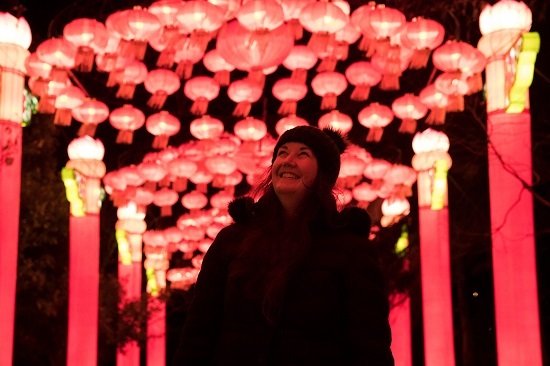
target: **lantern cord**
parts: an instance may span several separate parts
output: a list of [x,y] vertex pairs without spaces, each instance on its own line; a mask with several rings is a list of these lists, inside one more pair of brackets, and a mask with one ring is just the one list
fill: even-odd
[[83,85],[76,76],[71,69],[67,69],[67,72],[71,80],[85,93],[86,97],[91,97],[91,96],[87,91]]

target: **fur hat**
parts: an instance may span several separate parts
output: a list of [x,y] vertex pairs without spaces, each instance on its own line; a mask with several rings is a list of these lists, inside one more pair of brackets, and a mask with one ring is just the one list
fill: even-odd
[[290,142],[298,142],[307,145],[314,153],[318,163],[319,170],[333,186],[338,178],[340,167],[340,154],[345,151],[347,145],[347,141],[338,131],[328,128],[320,129],[313,126],[298,126],[284,132],[279,138],[275,146],[272,159],[272,163],[275,159],[279,148],[284,144]]

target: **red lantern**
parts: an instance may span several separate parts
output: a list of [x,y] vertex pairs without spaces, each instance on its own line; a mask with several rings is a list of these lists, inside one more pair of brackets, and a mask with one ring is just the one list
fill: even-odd
[[362,178],[362,174],[367,164],[364,160],[357,156],[355,156],[346,151],[341,156],[341,166],[338,178],[339,186],[347,188],[351,188],[355,186]]
[[352,188],[352,195],[354,199],[358,201],[358,206],[363,208],[367,208],[369,204],[378,198],[377,192],[372,186],[372,185],[367,182],[362,182]]
[[188,80],[184,86],[184,94],[194,102],[190,110],[192,114],[199,115],[204,115],[207,111],[209,101],[214,99],[219,95],[220,86],[218,82],[212,78],[207,76],[198,76]]
[[234,70],[235,66],[226,61],[219,53],[217,49],[212,49],[205,54],[202,61],[206,69],[214,73],[214,79],[222,86],[228,86],[230,82],[230,72]]
[[283,8],[280,4],[273,0],[250,0],[243,3],[236,13],[235,16],[238,22],[244,27],[250,31],[255,32],[259,35],[262,33],[273,30],[283,24],[284,18]]
[[180,77],[184,79],[188,79],[191,77],[194,65],[200,61],[204,55],[205,50],[193,42],[191,38],[187,37],[180,37],[174,45],[175,54],[174,55],[174,61],[178,63],[175,71]]
[[421,102],[419,97],[409,93],[401,97],[395,99],[392,103],[392,110],[397,118],[403,119],[398,132],[413,134],[416,130],[417,120],[424,117],[427,113],[427,107]]
[[350,84],[355,87],[350,96],[350,99],[356,101],[363,101],[367,100],[370,94],[370,89],[381,81],[383,75],[377,69],[373,67],[371,63],[367,61],[358,61],[349,65],[345,72],[345,75]]
[[49,78],[50,73],[52,66],[48,63],[44,61],[39,58],[36,52],[32,52],[25,60],[25,65],[27,72],[28,76],[33,77],[37,77],[45,80]]
[[445,94],[448,100],[447,109],[448,112],[459,112],[464,110],[464,96],[469,90],[469,86],[462,72],[458,71],[452,71],[448,72],[445,72],[439,75],[434,82],[436,90]]
[[388,46],[385,54],[379,53],[374,54],[371,58],[371,63],[373,67],[382,73],[382,79],[379,85],[379,89],[388,91],[395,90],[399,90],[400,86],[399,78],[407,68],[410,62],[410,57],[412,53],[407,53],[407,49],[396,45]]
[[205,166],[203,161],[197,161],[197,165],[198,169],[188,180],[196,185],[196,190],[203,193],[207,193],[207,185],[213,181],[214,176]]
[[391,197],[403,198],[412,196],[412,186],[416,181],[416,171],[410,167],[400,164],[394,164],[388,172],[384,177],[387,184],[393,186]]
[[252,117],[248,117],[244,119],[237,122],[234,127],[234,132],[237,137],[244,141],[257,141],[263,138],[267,133],[267,127],[265,123],[261,120]]
[[350,22],[348,22],[345,27],[335,33],[334,44],[333,43],[335,57],[339,60],[347,60],[349,52],[349,45],[354,44],[361,36],[360,29]]
[[307,79],[307,71],[314,67],[318,59],[315,53],[308,47],[304,45],[294,45],[287,57],[282,61],[283,66],[292,71],[291,79],[292,78],[305,83]]
[[311,80],[311,86],[315,94],[322,97],[321,108],[322,110],[335,109],[337,105],[337,97],[343,93],[347,87],[348,83],[344,75],[338,72],[326,71],[318,74]]
[[358,115],[358,120],[360,124],[370,129],[365,141],[372,142],[380,142],[383,132],[383,128],[390,124],[394,120],[394,115],[391,109],[387,106],[377,103],[371,103],[360,111]]
[[153,197],[153,204],[161,208],[161,216],[172,216],[172,207],[179,199],[178,193],[174,190],[164,187],[154,192]]
[[85,93],[79,87],[73,86],[68,86],[68,87],[59,92],[55,100],[55,105],[56,111],[53,123],[57,125],[66,126],[70,126],[72,117],[71,113],[72,109],[82,104],[86,97]]
[[370,32],[369,33],[373,35],[375,39],[375,53],[385,54],[390,44],[390,37],[397,35],[406,25],[406,17],[402,12],[394,8],[387,7],[383,4],[378,4],[368,15],[366,19],[366,26],[370,28]]
[[348,21],[348,16],[337,6],[330,2],[320,1],[318,2],[313,2],[305,6],[300,13],[299,20],[300,24],[307,30],[312,33],[311,37],[308,43],[308,47],[318,51],[326,50],[327,46],[334,37],[334,34],[345,26]]
[[129,104],[127,104],[122,107],[116,109],[111,112],[109,119],[111,125],[119,131],[116,139],[116,143],[127,144],[131,144],[133,139],[133,132],[142,127],[145,123],[145,116],[143,112]]
[[185,27],[190,36],[192,44],[198,47],[204,52],[214,32],[220,29],[225,21],[224,15],[222,11],[218,6],[206,1],[185,1],[177,15],[177,18],[180,24]]
[[299,17],[301,12],[304,7],[310,3],[314,2],[316,0],[276,0],[282,7],[285,21],[291,28],[295,38],[297,40],[301,39],[303,35],[303,29],[299,21]]
[[279,136],[283,134],[286,131],[295,127],[300,126],[306,126],[310,124],[304,119],[295,115],[296,114],[292,114],[287,116],[280,119],[276,124],[275,129],[277,133]]
[[368,163],[363,172],[363,176],[371,180],[371,184],[373,188],[377,190],[381,187],[383,178],[391,168],[392,164],[386,160],[374,158]]
[[465,42],[450,40],[434,50],[432,57],[433,65],[438,69],[445,72],[469,70],[477,62],[475,54],[476,52],[476,48]]
[[412,69],[418,69],[426,67],[430,55],[433,50],[441,45],[444,39],[445,33],[445,29],[439,22],[421,17],[416,17],[412,19],[412,21],[407,23],[404,29],[400,34],[400,40],[403,46],[414,50],[409,67]]
[[371,12],[376,8],[376,3],[370,0],[368,4],[362,5],[357,8],[351,13],[350,18],[350,23],[357,27],[362,35],[362,39],[357,48],[361,51],[365,51],[367,57],[371,57],[374,53],[375,49],[375,36],[371,27],[369,23],[365,21],[369,17]]
[[53,67],[49,75],[49,79],[53,81],[64,83],[68,82],[68,75],[66,70],[75,67],[76,52],[76,48],[69,42],[63,38],[51,38],[44,41],[37,47],[36,52],[37,55],[40,60],[47,63]]
[[72,109],[72,117],[83,124],[78,132],[78,136],[88,135],[92,137],[94,136],[98,124],[103,122],[109,117],[109,110],[106,104],[94,99],[86,99],[82,104]]
[[350,131],[353,126],[353,122],[350,116],[341,112],[337,110],[333,110],[325,114],[319,118],[318,123],[318,128],[332,128],[340,131],[345,134]]
[[86,18],[78,18],[65,25],[63,29],[63,37],[76,47],[75,63],[75,67],[78,71],[85,72],[89,72],[92,70],[95,53],[101,53],[107,45],[108,39],[108,34],[105,25],[94,19]]
[[219,137],[224,131],[224,125],[222,121],[216,118],[214,118],[208,115],[204,115],[199,118],[192,121],[190,125],[190,131],[192,135],[196,138],[200,140],[209,139],[215,139]]
[[173,183],[173,187],[176,191],[181,192],[187,190],[187,182],[189,178],[195,174],[198,168],[196,163],[193,161],[184,157],[179,157],[167,163],[167,168],[170,174],[176,178]]
[[228,88],[227,94],[230,99],[237,104],[233,111],[233,116],[241,117],[245,117],[249,115],[252,103],[253,103],[259,100],[263,93],[263,86],[251,78],[244,78],[246,79],[237,80],[231,83]]
[[147,77],[148,73],[147,67],[143,62],[136,60],[132,60],[126,64],[124,68],[116,72],[115,80],[119,84],[119,88],[115,97],[129,100],[133,98],[136,86],[144,82]]
[[170,288],[175,289],[187,291],[196,281],[199,272],[198,268],[188,267],[184,267],[182,268],[172,268],[167,271],[166,276],[167,279],[170,283]]
[[172,115],[166,111],[162,111],[148,117],[145,124],[148,132],[155,136],[152,147],[156,149],[162,149],[167,147],[168,143],[169,137],[175,135],[180,129],[180,123],[178,118]]
[[229,203],[235,199],[234,195],[226,191],[221,191],[212,195],[210,199],[210,203],[213,208],[222,209],[227,209]]
[[156,161],[143,161],[137,165],[137,172],[142,178],[147,180],[146,187],[149,191],[153,192],[157,184],[158,183],[165,178],[168,173],[167,168],[162,164]]
[[272,88],[272,92],[275,97],[282,102],[282,103],[278,110],[278,114],[283,115],[296,114],[297,102],[303,99],[306,95],[308,91],[308,88],[306,84],[298,80],[291,78],[284,78],[276,81]]
[[163,107],[168,95],[171,95],[179,89],[181,85],[178,75],[173,71],[166,69],[157,69],[149,72],[144,82],[145,89],[152,94],[151,98],[148,100],[147,105],[152,108],[156,109],[160,109]]
[[120,168],[118,171],[124,178],[129,187],[130,186],[137,187],[145,183],[145,180],[139,173],[136,165],[131,165]]
[[203,193],[196,190],[191,191],[182,196],[181,202],[183,206],[191,211],[194,211],[202,209],[208,204],[208,200],[207,196]]
[[441,92],[436,89],[435,84],[431,84],[426,87],[422,89],[419,95],[421,102],[429,108],[430,112],[426,118],[425,122],[429,125],[440,125],[444,123],[446,115],[446,110],[448,103],[448,98],[445,94]]

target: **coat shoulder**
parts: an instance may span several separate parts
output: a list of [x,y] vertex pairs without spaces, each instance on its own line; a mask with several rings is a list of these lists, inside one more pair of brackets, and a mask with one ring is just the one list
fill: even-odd
[[363,236],[367,236],[370,234],[371,224],[371,220],[370,216],[367,211],[359,207],[351,206],[352,207],[347,207],[341,210],[339,214],[339,219],[343,227],[350,231],[352,233],[356,235]]

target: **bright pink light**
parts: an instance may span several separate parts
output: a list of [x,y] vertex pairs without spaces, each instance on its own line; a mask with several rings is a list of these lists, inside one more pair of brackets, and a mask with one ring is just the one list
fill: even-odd
[[[137,300],[141,295],[141,282],[142,266],[141,262],[133,262],[129,265],[124,265],[119,260],[118,273],[119,282],[123,290],[124,296],[121,302]],[[117,366],[140,366],[140,350],[137,341],[133,341],[126,344],[125,348],[117,350]]]
[[153,297],[149,304],[154,311],[149,318],[147,324],[147,348],[146,352],[147,358],[147,366],[166,366],[166,303]]
[[400,295],[393,301],[399,305],[393,306],[390,312],[389,318],[392,334],[392,345],[391,347],[396,366],[412,366],[412,353],[410,313],[410,298],[406,295]]

